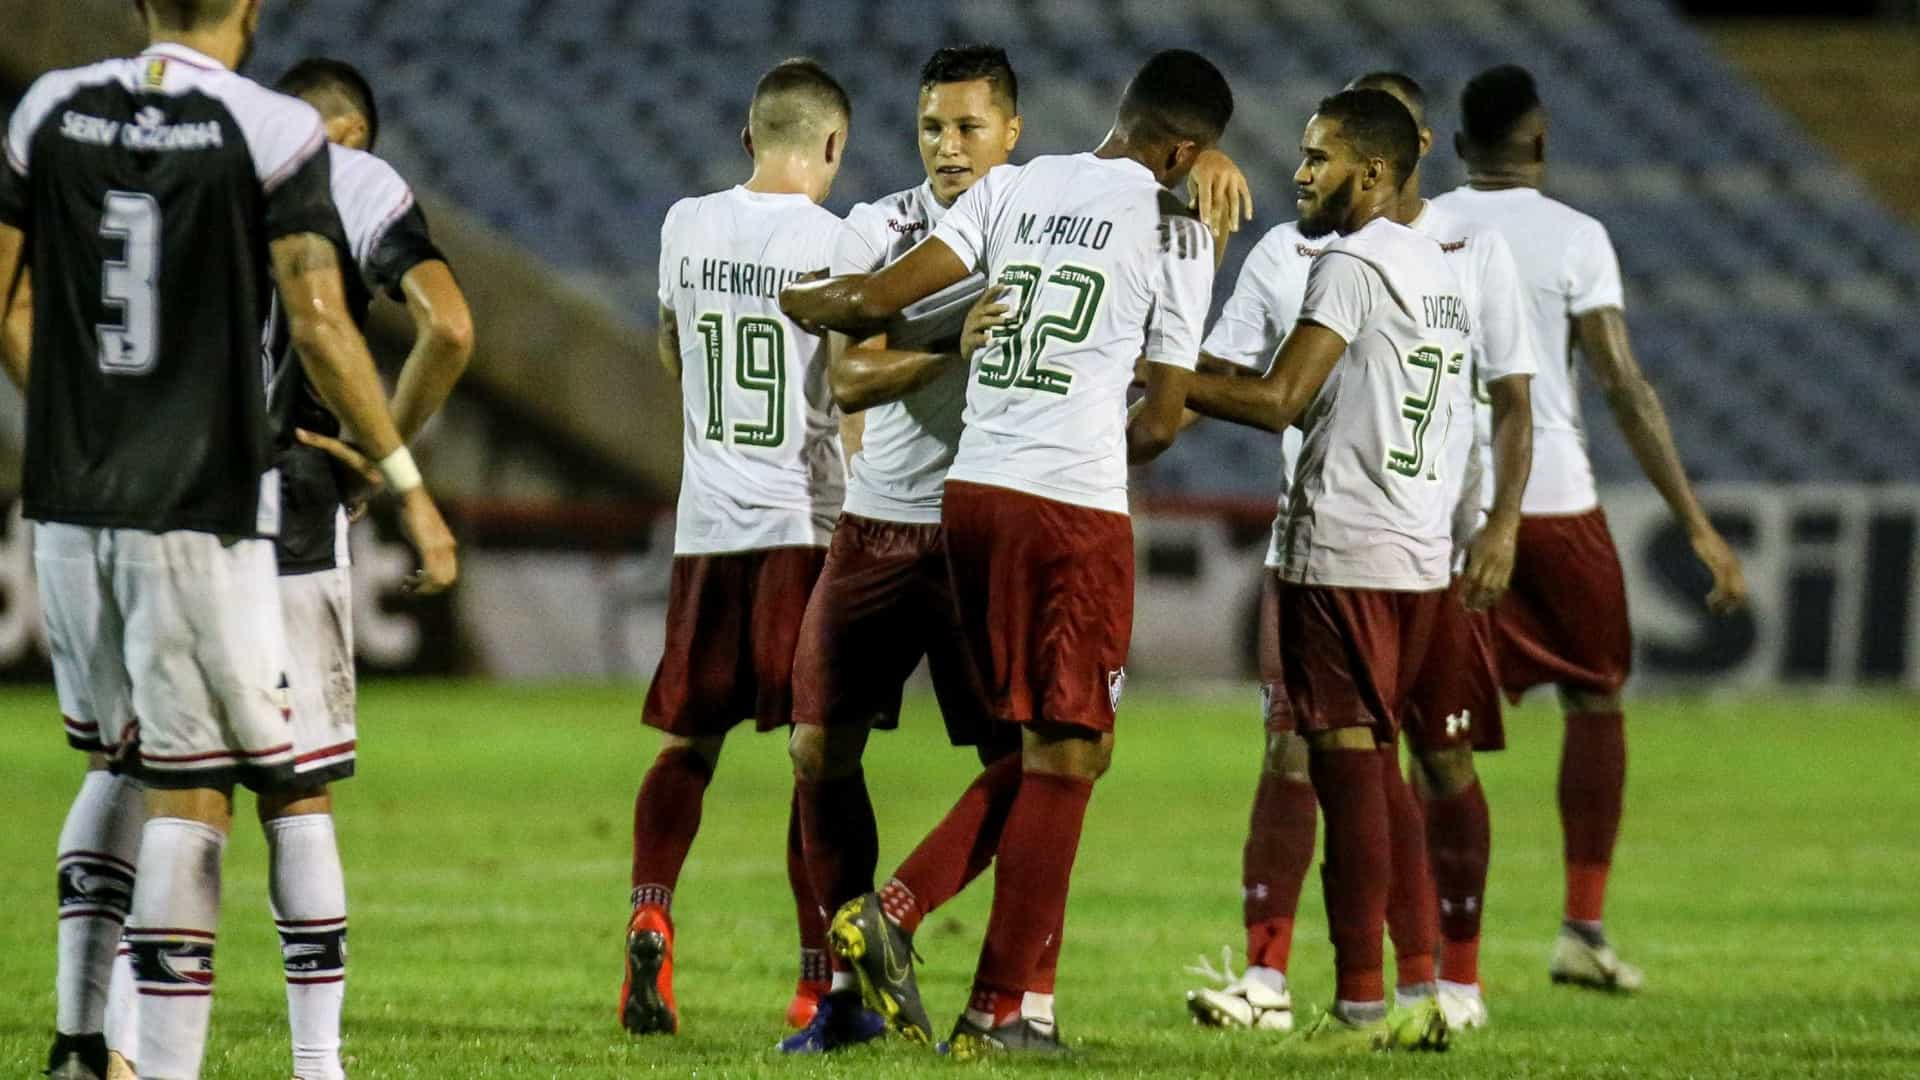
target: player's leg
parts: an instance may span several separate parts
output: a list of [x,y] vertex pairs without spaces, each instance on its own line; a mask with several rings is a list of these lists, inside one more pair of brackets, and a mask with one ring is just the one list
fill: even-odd
[[1387,799],[1393,870],[1387,910],[1388,933],[1396,955],[1396,1003],[1404,1008],[1436,996],[1436,957],[1440,941],[1439,917],[1428,853],[1425,821],[1417,798],[1400,770],[1398,744],[1383,744],[1378,749],[1383,786]]
[[1564,688],[1562,693],[1565,727],[1558,786],[1566,876],[1566,899],[1564,923],[1555,943],[1549,974],[1555,982],[1622,992],[1636,992],[1644,981],[1640,970],[1620,959],[1605,936],[1603,920],[1605,894],[1623,810],[1627,757],[1623,712],[1619,695]]
[[125,932],[138,999],[138,1041],[131,1059],[144,1076],[198,1077],[210,1018],[222,865],[231,821],[232,791],[225,787],[152,790],[149,794],[149,818],[143,830],[131,915]]
[[1307,742],[1297,733],[1286,696],[1280,652],[1278,575],[1265,571],[1258,632],[1262,711],[1265,745],[1242,854],[1243,921],[1246,933],[1246,970],[1236,978],[1230,971],[1221,973],[1227,984],[1188,992],[1188,1007],[1197,1024],[1289,1032],[1294,1025],[1291,997],[1286,978],[1299,895],[1311,865],[1316,840],[1317,802],[1309,774]]
[[1442,935],[1438,986],[1440,1003],[1452,1028],[1463,1029],[1483,1027],[1488,1018],[1478,974],[1479,947],[1490,850],[1490,819],[1484,792],[1473,764],[1473,750],[1467,746],[1416,750],[1412,771],[1415,788],[1422,801],[1427,823],[1427,849],[1433,872]]

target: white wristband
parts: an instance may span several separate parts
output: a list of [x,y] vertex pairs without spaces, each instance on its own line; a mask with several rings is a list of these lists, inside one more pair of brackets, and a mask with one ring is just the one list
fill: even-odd
[[404,494],[422,485],[422,476],[407,447],[403,445],[378,463],[378,467],[389,490],[396,494]]

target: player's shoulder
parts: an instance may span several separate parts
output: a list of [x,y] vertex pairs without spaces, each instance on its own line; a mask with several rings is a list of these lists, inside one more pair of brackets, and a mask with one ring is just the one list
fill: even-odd
[[30,138],[52,115],[55,109],[85,89],[113,82],[125,82],[134,65],[131,58],[114,58],[76,67],[46,72],[33,81],[18,102],[9,122],[10,133],[22,139]]
[[334,200],[357,258],[363,260],[382,232],[414,204],[414,195],[409,184],[392,165],[374,154],[330,143],[328,147]]
[[1268,229],[1249,251],[1247,261],[1282,266],[1295,263],[1304,266],[1324,251],[1324,238],[1309,239],[1300,231],[1297,221],[1289,221]]
[[318,111],[309,103],[269,88],[245,76],[224,69],[204,72],[192,88],[220,102],[241,130],[263,185],[270,190],[326,145],[324,123]]
[[1439,252],[1439,244],[1431,238],[1413,229],[1383,217],[1374,219],[1358,230],[1329,238],[1321,247],[1321,255],[1343,254],[1359,257],[1370,262],[1414,252]]

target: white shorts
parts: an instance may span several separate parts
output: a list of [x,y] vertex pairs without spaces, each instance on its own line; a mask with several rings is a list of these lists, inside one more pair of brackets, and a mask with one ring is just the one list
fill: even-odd
[[321,783],[352,776],[355,766],[356,726],[356,687],[349,571],[339,568],[278,578],[289,656],[295,772],[301,784]]
[[70,742],[114,755],[119,769],[151,785],[168,788],[225,787],[237,781],[259,790],[283,787],[292,776],[295,753],[289,716],[284,637],[273,543],[263,539],[228,539],[192,530],[162,533],[39,522],[34,526],[34,552],[39,592],[48,627],[57,690]]

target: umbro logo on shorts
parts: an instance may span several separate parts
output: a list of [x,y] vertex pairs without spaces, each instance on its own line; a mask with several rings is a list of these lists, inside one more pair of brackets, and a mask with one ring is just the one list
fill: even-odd
[[1118,705],[1123,695],[1127,676],[1125,668],[1123,667],[1117,670],[1108,672],[1107,683],[1111,709],[1117,712]]

